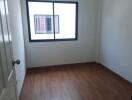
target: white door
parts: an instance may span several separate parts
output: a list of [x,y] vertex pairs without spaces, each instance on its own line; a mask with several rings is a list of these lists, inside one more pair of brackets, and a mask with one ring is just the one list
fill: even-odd
[[5,4],[5,0],[0,0],[0,100],[17,100],[16,97],[16,84],[15,73],[14,68],[12,62],[13,62],[12,55],[12,50],[11,46],[12,42],[11,35],[8,29],[7,15]]
[[10,33],[12,34],[12,39],[13,39],[12,43],[13,51],[13,59],[16,60],[18,59],[22,62],[18,65],[19,64],[15,64],[16,82],[17,80],[17,97],[19,98],[21,91],[25,76],[25,55],[24,44],[23,31],[22,22],[21,9],[20,0],[5,0],[6,2],[6,6],[8,10],[7,12],[8,14],[8,20]]

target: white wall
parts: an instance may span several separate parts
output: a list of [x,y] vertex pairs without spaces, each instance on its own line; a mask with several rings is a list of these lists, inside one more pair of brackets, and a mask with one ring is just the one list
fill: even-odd
[[96,62],[99,63],[100,63],[100,58],[99,60],[100,52],[100,46],[101,42],[100,44],[101,36],[101,23],[102,19],[101,21],[102,17],[102,0],[98,0],[98,14],[97,27],[96,41]]
[[110,69],[119,74],[119,75],[132,82],[132,0],[103,0],[102,5],[102,29],[101,38],[100,57],[100,62],[106,66]]
[[12,39],[13,53],[14,60],[20,59],[21,62],[20,65],[16,65],[15,68],[16,73],[17,89],[17,96],[19,97],[22,87],[24,81],[25,73],[25,57],[24,42],[23,31],[22,22],[21,11],[20,0],[8,0],[9,12],[9,16],[10,30],[12,35]]
[[[77,1],[79,2],[79,25],[78,40],[76,41],[69,41],[51,42],[40,42],[36,43],[32,42],[29,42],[28,31],[27,21],[25,5],[25,0],[22,0],[22,4],[23,22],[24,32],[25,40],[26,50],[27,66],[30,67],[44,66],[51,65],[67,64],[72,63],[88,62],[92,62],[95,61],[96,57],[96,38],[97,26],[98,4],[98,0],[81,0]],[[70,1],[72,0],[68,0]]]

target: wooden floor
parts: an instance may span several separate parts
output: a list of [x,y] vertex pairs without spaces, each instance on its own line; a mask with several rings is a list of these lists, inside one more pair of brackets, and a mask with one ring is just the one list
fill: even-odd
[[92,64],[78,64],[72,65],[56,66],[48,68],[36,69],[28,70],[23,89],[20,99],[21,100],[131,100],[132,92],[132,84],[129,83],[113,73],[105,68],[101,65],[94,63],[90,63]]

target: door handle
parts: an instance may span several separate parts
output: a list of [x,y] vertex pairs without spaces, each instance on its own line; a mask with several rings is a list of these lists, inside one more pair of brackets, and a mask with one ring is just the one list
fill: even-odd
[[14,67],[15,64],[19,65],[21,63],[19,59],[16,60],[12,62],[14,63],[12,63]]

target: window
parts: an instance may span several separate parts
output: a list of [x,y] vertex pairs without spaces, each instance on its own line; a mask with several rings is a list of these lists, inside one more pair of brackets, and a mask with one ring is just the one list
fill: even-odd
[[[35,30],[35,34],[49,34],[49,33],[53,34],[54,32],[53,28],[54,30],[53,26],[53,15],[34,15],[35,20],[34,18]],[[56,25],[55,29],[55,33],[59,33],[59,16],[57,15],[54,16],[55,18],[55,27]]]
[[76,2],[56,1],[52,1],[34,0],[27,0],[26,5],[27,3],[27,12],[28,20],[29,34],[29,38],[30,42],[41,41],[54,41],[59,40],[57,41],[66,40],[77,40],[78,28],[78,3]]

